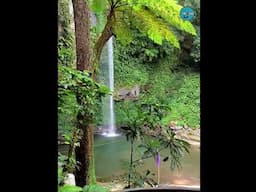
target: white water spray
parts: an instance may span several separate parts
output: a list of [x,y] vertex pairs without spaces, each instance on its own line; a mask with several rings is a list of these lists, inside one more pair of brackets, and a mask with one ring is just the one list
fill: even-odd
[[[110,95],[106,97],[108,108],[107,106],[108,111],[104,111],[105,114],[103,115],[107,115],[106,120],[107,118],[107,128],[106,132],[103,133],[104,136],[111,137],[118,136],[118,134],[116,132],[115,119],[114,108],[114,104],[113,95]],[[107,45],[108,63],[108,72],[107,79],[109,88],[112,93],[113,93],[114,89],[114,67],[113,48],[113,37],[112,37],[108,40]]]

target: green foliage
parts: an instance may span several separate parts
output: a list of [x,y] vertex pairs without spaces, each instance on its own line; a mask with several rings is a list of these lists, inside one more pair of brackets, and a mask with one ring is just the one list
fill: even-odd
[[198,36],[194,38],[193,43],[193,47],[191,52],[190,55],[193,59],[195,63],[201,62],[200,61],[200,35],[198,35]]
[[59,186],[58,191],[59,192],[83,192],[83,189],[81,187],[70,185],[65,185],[63,186]]
[[[161,124],[164,125],[168,125],[172,121],[177,121],[178,125],[183,126],[187,125],[192,128],[196,128],[200,127],[200,85],[199,74],[190,74],[178,73],[169,75],[157,74],[157,72],[151,82],[149,89],[144,91],[143,96],[142,94],[141,99],[146,101],[149,99],[161,102],[169,106],[170,109],[168,114],[162,119]],[[134,113],[135,106],[133,101],[124,101],[127,103],[120,102],[116,102],[115,106],[116,118],[117,123],[120,125],[126,124],[127,120],[124,114],[127,111]],[[124,107],[125,104],[128,107]]]
[[170,152],[168,157],[166,157],[170,159],[170,167],[173,171],[176,168],[181,168],[181,164],[180,160],[184,155],[185,151],[187,153],[189,153],[189,149],[190,145],[189,143],[183,140],[175,138],[175,133],[167,129],[166,132],[168,135],[168,141],[164,144],[166,145],[165,147],[169,148],[169,152]]
[[67,173],[72,173],[75,168],[76,167],[78,166],[74,156],[69,157],[66,155],[64,155],[60,153],[58,153],[58,183],[59,185],[63,185],[64,178],[65,178]]
[[93,185],[88,185],[84,186],[83,191],[84,192],[109,192],[110,190],[109,189],[99,185],[95,184]]
[[70,133],[71,133],[74,128],[76,124],[76,117],[79,107],[76,101],[75,95],[73,93],[69,93],[69,91],[67,95],[61,95],[63,96],[59,97],[58,104],[58,131],[63,134]]
[[168,105],[162,104],[155,100],[153,100],[150,98],[146,100],[145,101],[144,99],[140,105],[141,112],[140,110],[140,115],[143,119],[144,125],[146,124],[148,126],[153,129],[159,125],[159,123],[163,117],[164,117],[169,108]]
[[160,145],[160,140],[157,138],[149,137],[151,136],[147,135],[144,138],[144,142],[137,147],[144,149],[143,154],[142,152],[142,157],[140,158],[144,159],[152,157],[155,157],[158,151],[159,151]]
[[59,192],[107,192],[111,191],[107,188],[94,184],[96,185],[87,185],[82,188],[77,186],[69,185],[59,186],[58,191]]
[[104,96],[108,93],[109,93],[109,89],[105,86],[97,83],[92,80],[87,72],[82,72],[68,67],[60,66],[59,67],[59,75],[58,88],[59,106],[59,110],[63,109],[62,108],[61,105],[63,96],[73,94],[79,97],[83,104],[79,104],[78,108],[80,108],[77,110],[82,110],[82,114],[87,114],[91,117],[93,117],[95,112],[93,109],[93,106],[100,104],[100,98]]
[[157,184],[152,177],[153,175],[154,177],[154,173],[149,170],[143,171],[138,171],[138,168],[144,165],[138,161],[135,162],[134,162],[132,167],[130,171],[130,176],[131,174],[130,180],[131,178],[131,185],[127,187],[129,188],[130,187],[134,188],[139,187],[145,187],[145,183],[146,183],[152,187],[153,187]]
[[64,39],[69,40],[70,36],[71,28],[70,29],[71,21],[71,16],[69,12],[69,0],[59,0],[58,3],[58,26],[59,36],[63,37]]
[[[80,139],[80,132],[74,127],[79,123],[76,118],[77,114],[82,115],[87,118],[81,120],[85,124],[93,122],[95,115],[96,110],[95,109],[97,105],[100,105],[100,99],[108,93],[109,93],[109,89],[105,86],[99,84],[92,80],[88,73],[79,71],[72,68],[59,65],[58,70],[59,70],[58,87],[58,111],[60,115],[59,124],[60,132],[64,137],[66,144],[69,144],[69,152],[68,157],[65,158],[65,161],[62,166],[65,170],[70,172],[74,169],[77,164],[74,155],[74,151]],[[68,119],[64,119],[70,114],[72,118]],[[69,124],[68,125],[66,130],[65,124]],[[79,99],[79,103],[77,99]],[[64,127],[60,126],[64,125]]]
[[151,74],[148,71],[149,66],[154,64],[160,59],[168,57],[168,60],[174,53],[173,47],[168,43],[164,42],[162,46],[158,45],[151,40],[144,36],[137,30],[133,28],[133,34],[134,38],[130,44],[124,47],[119,40],[115,41],[114,48],[115,46],[114,52],[115,62],[114,68],[115,72],[115,90],[117,90],[121,87],[132,87],[137,84],[141,85],[145,85],[148,81]]
[[196,32],[193,26],[190,22],[182,20],[180,16],[180,11],[182,8],[182,6],[178,4],[176,0],[155,0],[151,1],[145,0],[140,0],[145,4],[142,4],[148,8],[159,17],[166,21],[172,26],[180,30],[184,31],[193,35],[196,35]]
[[72,44],[73,39],[69,41],[72,41],[70,42],[62,38],[61,37],[58,43],[58,63],[65,66],[73,66],[74,64],[75,53],[73,47],[72,48],[73,44]]
[[[58,66],[69,66],[69,67],[73,66],[75,57],[74,40],[74,35],[71,29],[71,16],[69,12],[69,0],[59,0],[58,3],[58,31],[59,29],[58,38]],[[77,105],[75,96],[72,92],[66,91],[59,95],[58,96],[58,125],[59,129],[58,130],[61,134],[65,134],[71,132],[75,125],[76,116],[78,109],[78,105]],[[58,74],[64,76],[66,74]]]
[[185,152],[189,152],[190,145],[186,142],[182,140],[175,138],[175,133],[166,127],[160,124],[160,122],[165,115],[168,109],[168,106],[158,103],[151,102],[151,103],[147,102],[147,104],[143,103],[140,108],[142,113],[144,114],[144,121],[141,135],[143,135],[142,140],[142,144],[139,146],[145,148],[145,150],[143,154],[142,159],[150,157],[155,157],[158,152],[166,148],[169,148],[170,152],[169,156],[171,169],[180,168],[181,166],[180,160],[183,156]]
[[113,26],[113,30],[114,34],[118,37],[118,39],[124,47],[125,46],[127,45],[132,41],[133,37],[133,33],[131,29],[131,27],[124,19],[123,21],[121,20],[118,24],[117,26],[117,24]]
[[[123,100],[125,101],[115,103],[116,123],[118,125],[126,127],[127,128],[123,128],[125,131],[127,135],[126,135],[128,140],[131,138],[136,138],[140,135],[138,134],[140,131],[140,127],[146,120],[148,111],[143,111],[139,108],[143,107],[140,101],[134,102],[135,101]],[[149,120],[151,121],[149,122],[154,121],[155,118],[157,119],[158,117],[154,117],[153,120]]]
[[58,64],[59,64],[67,66],[73,66],[75,57],[74,40],[74,34],[71,29],[71,16],[69,12],[69,0],[59,0],[58,3],[58,52]]
[[137,111],[136,104],[135,102],[128,100],[126,100],[122,102],[115,102],[115,109],[116,125],[120,126],[123,125],[129,125],[134,120],[137,115]]
[[190,145],[189,143],[183,140],[175,138],[175,133],[166,127],[160,127],[162,128],[158,128],[158,130],[154,130],[149,133],[145,132],[144,135],[142,144],[138,146],[144,150],[142,154],[141,159],[144,159],[153,157],[155,158],[158,152],[160,152],[165,149],[169,149],[169,155],[165,157],[165,162],[169,159],[170,164],[170,168],[173,170],[176,168],[180,169],[182,167],[181,164],[181,158],[186,154],[184,153],[189,153]]
[[[188,6],[193,8],[195,14],[195,18],[192,20],[192,24],[195,26],[196,32],[198,35],[193,37],[192,43],[193,42],[191,46],[192,46],[191,50],[190,55],[192,59],[193,65],[197,68],[199,68],[200,56],[200,0],[179,0],[179,3],[184,6]],[[181,34],[182,37],[189,36],[186,34]],[[181,43],[183,43],[182,41]]]
[[156,43],[162,45],[163,41],[165,40],[171,43],[175,48],[180,48],[178,40],[175,29],[181,30],[196,36],[196,32],[193,26],[190,22],[182,20],[180,17],[180,11],[182,6],[178,4],[176,0],[155,0],[151,1],[147,0],[122,0],[118,2],[120,6],[118,6],[114,26],[114,32],[117,37],[123,44],[127,44],[131,41],[132,37],[131,33],[129,29],[133,26],[139,30],[142,34],[147,36]]
[[115,77],[116,81],[115,82],[115,89],[118,90],[119,88],[124,86],[128,88],[131,87],[132,87],[137,84],[143,85],[146,81],[147,83],[148,75],[145,69],[146,68],[141,67],[139,71],[134,63],[127,64],[129,63],[119,63],[119,66],[118,64],[114,66],[116,74]]
[[170,121],[177,121],[178,125],[182,126],[186,125],[192,128],[198,128],[200,125],[200,79],[198,74],[194,73],[195,74],[191,73],[189,74],[185,74],[183,78],[183,84],[181,87],[174,96],[170,99],[169,104],[169,105],[171,109],[170,113],[162,120],[162,123],[166,125],[170,123]]
[[90,8],[93,12],[98,13],[104,12],[107,6],[107,0],[90,0],[88,1],[89,3]]
[[[171,112],[164,118],[163,123],[166,124],[173,120],[177,120],[179,125],[187,125],[191,127],[196,128],[200,126],[200,105],[199,101],[200,95],[200,90],[199,86],[200,82],[198,73],[192,73],[189,69],[186,71],[177,67],[179,61],[175,57],[175,52],[170,51],[170,56],[167,56],[159,61],[159,63],[148,63],[148,67],[141,65],[137,64],[138,67],[135,69],[133,73],[136,74],[136,70],[141,72],[141,67],[149,77],[145,84],[140,84],[142,90],[140,98],[146,100],[150,99],[158,101],[167,105],[171,108]],[[116,103],[116,119],[119,124],[122,124],[122,103]],[[132,80],[132,78],[126,77],[126,79],[119,78],[119,73],[121,77],[121,73],[118,71],[114,71],[117,78],[115,81],[126,82]],[[128,101],[131,110],[133,107],[133,103]],[[125,86],[124,82],[121,86]],[[129,57],[128,55],[127,61]]]
[[[180,19],[179,12],[182,7],[174,0],[122,0],[120,1],[108,1],[116,3],[114,22],[112,28],[119,42],[115,44],[115,86],[117,89],[123,87],[130,87],[136,84],[140,84],[142,91],[141,100],[138,105],[131,101],[127,102],[127,110],[125,111],[121,102],[116,104],[117,120],[120,124],[124,123],[128,125],[127,134],[127,138],[133,140],[140,137],[144,145],[145,150],[142,157],[154,157],[155,153],[163,148],[169,148],[171,165],[172,168],[180,166],[179,160],[188,147],[188,143],[176,139],[174,133],[168,131],[164,126],[172,120],[179,120],[181,124],[190,125],[194,127],[199,126],[199,92],[193,90],[199,83],[199,78],[190,76],[187,78],[183,77],[183,72],[177,74],[173,71],[178,65],[178,61],[175,60],[176,56],[174,47],[179,48],[179,32],[182,31],[196,36],[196,31],[190,22]],[[59,78],[58,91],[59,102],[58,106],[59,114],[59,127],[63,128],[66,141],[70,144],[72,140],[71,132],[75,127],[77,113],[86,114],[89,118],[84,120],[86,123],[94,121],[97,113],[97,108],[100,104],[100,98],[110,92],[107,88],[93,81],[87,72],[82,72],[72,69],[74,62],[74,40],[70,28],[70,17],[67,10],[67,0],[61,0],[65,5],[59,13],[59,21],[60,25],[58,47]],[[109,8],[106,0],[102,1],[98,0],[89,0],[90,5],[90,9],[94,11],[99,24],[91,29],[92,38],[91,39],[92,47],[106,23],[106,18]],[[200,58],[200,36],[194,39],[194,46],[191,55],[197,63]],[[143,185],[150,172],[146,171],[145,175],[136,173],[136,167],[137,163],[134,163],[134,180],[139,186]],[[84,186],[83,191],[109,191],[97,185]],[[80,187],[73,190],[71,186],[64,186],[59,188],[59,192],[70,191],[81,191]],[[61,168],[58,172],[58,180],[60,184],[63,179],[63,171]],[[157,141],[154,134],[160,130]],[[77,103],[77,97],[78,95],[80,103]],[[120,45],[126,45],[126,49]],[[166,117],[166,110],[169,112]]]
[[63,181],[64,180],[63,169],[62,167],[58,166],[58,186],[59,184],[60,186]]
[[[151,40],[143,36],[138,31],[134,30],[134,39],[128,46],[123,47],[118,40],[115,43],[115,50],[114,54],[115,58],[114,62],[115,72],[115,90],[117,93],[119,89],[125,87],[132,87],[136,85],[140,85],[140,100],[154,100],[169,106],[171,109],[168,114],[161,122],[164,125],[168,125],[172,121],[178,121],[178,125],[187,125],[193,128],[198,128],[200,125],[200,105],[199,100],[200,94],[199,81],[199,74],[192,72],[190,66],[186,68],[181,68],[180,61],[178,59],[176,50],[166,42],[161,46],[157,45]],[[128,100],[124,102],[116,102],[115,105],[116,123],[119,125],[125,125],[128,120],[125,114],[128,110],[132,114],[136,110],[134,101]],[[149,57],[147,52],[154,52]]]
[[[161,125],[160,122],[165,115],[169,108],[168,106],[162,104],[152,100],[148,100],[143,102],[138,102],[136,105],[137,112],[131,116],[129,110],[126,112],[127,118],[129,121],[125,127],[122,127],[125,132],[127,139],[131,141],[131,159],[129,171],[129,188],[131,183],[135,186],[143,187],[145,181],[150,182],[148,176],[150,172],[147,171],[147,175],[142,175],[135,170],[141,160],[153,157],[154,158],[156,157],[157,153],[164,149],[169,148],[169,154],[166,158],[170,159],[170,168],[173,169],[177,168],[181,168],[181,159],[185,153],[189,153],[189,149],[190,145],[185,141],[176,138],[175,133],[168,128]],[[142,155],[140,159],[135,161],[133,159],[133,141],[139,138],[141,143],[138,147],[142,149]]]
[[[180,11],[182,6],[178,4],[176,0],[155,0],[151,1],[147,0],[124,0],[110,1],[108,6],[106,0],[90,0],[89,2],[90,8],[95,14],[97,18],[97,22],[96,30],[98,34],[103,31],[105,25],[107,21],[111,22],[113,32],[123,45],[127,45],[132,41],[133,37],[133,33],[132,29],[136,28],[145,36],[149,37],[152,40],[157,44],[162,45],[163,41],[167,41],[177,48],[180,48],[179,41],[176,33],[179,31],[183,31],[193,35],[197,35],[195,29],[189,21],[185,21],[180,18]],[[111,12],[114,15],[113,18],[107,18],[107,14]]]
[[[152,40],[156,43],[160,45],[162,45],[162,43],[164,39],[168,41],[174,45],[175,47],[180,48],[178,40],[176,36],[175,35],[166,24],[165,22],[160,19],[156,19],[156,16],[151,13],[150,11],[141,9],[135,12],[135,19],[136,19],[134,23],[136,27],[137,28],[144,34],[145,34]],[[142,20],[137,20],[140,19]]]
[[[157,123],[162,117],[164,113],[167,108],[168,107],[160,104],[148,101],[145,103],[136,103],[136,111],[132,112],[131,114],[129,110],[126,111],[126,115],[127,119],[126,126],[121,128],[125,131],[126,138],[131,142],[130,166],[129,170],[128,187],[132,186],[130,185],[137,186],[143,186],[145,180],[148,180],[148,174],[143,175],[135,170],[138,163],[134,163],[133,159],[134,147],[134,141],[140,138],[140,140],[145,141],[142,143],[147,143],[147,130],[144,128],[154,129],[157,127]],[[153,145],[157,143],[160,144],[158,141],[153,142],[153,144],[149,139],[150,146],[159,147],[159,145]]]
[[94,26],[92,26],[95,30],[96,34],[96,38],[104,28],[105,24],[106,24],[107,8],[107,0],[89,0],[89,7],[90,9],[94,14],[96,18],[96,23],[98,23]]
[[[115,66],[114,64],[115,82],[115,90],[117,90],[121,87],[131,87],[137,84],[141,84],[142,85],[146,83],[148,79],[148,75],[146,69],[143,65],[142,61],[145,56],[142,51],[141,53],[138,51],[140,50],[138,49],[143,50],[143,46],[141,42],[141,45],[139,41],[136,37],[136,39],[134,39],[132,43],[124,47],[120,44],[120,41],[116,41],[114,45],[114,60]],[[144,45],[144,49],[146,49],[146,45]],[[140,53],[140,54],[139,56],[137,53]]]

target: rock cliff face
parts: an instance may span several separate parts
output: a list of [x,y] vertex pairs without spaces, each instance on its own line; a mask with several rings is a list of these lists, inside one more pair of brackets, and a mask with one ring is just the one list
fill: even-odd
[[130,88],[122,88],[119,90],[117,92],[115,99],[115,100],[119,101],[117,100],[133,99],[137,99],[138,98],[140,93],[140,89],[139,85],[135,85],[134,87]]
[[177,122],[173,121],[171,121],[169,125],[169,128],[175,132],[176,136],[176,138],[184,140],[188,142],[192,145],[200,147],[200,128],[194,129],[192,129],[187,126],[181,127],[183,126],[177,126]]
[[200,147],[200,129],[193,130],[191,129],[181,129],[176,131],[176,136],[177,138],[185,140],[191,144],[191,145]]

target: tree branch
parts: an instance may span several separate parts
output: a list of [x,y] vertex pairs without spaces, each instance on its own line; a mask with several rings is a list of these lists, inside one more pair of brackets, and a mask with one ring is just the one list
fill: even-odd
[[116,8],[117,6],[121,1],[122,0],[118,0],[114,3],[113,8]]

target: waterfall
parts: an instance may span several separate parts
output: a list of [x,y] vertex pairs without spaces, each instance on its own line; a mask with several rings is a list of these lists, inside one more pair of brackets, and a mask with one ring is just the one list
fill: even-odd
[[[112,37],[108,40],[107,44],[108,56],[108,61],[109,73],[108,77],[109,83],[109,87],[112,93],[114,90],[114,69],[113,52],[113,39]],[[111,135],[116,135],[115,117],[114,112],[114,106],[113,95],[110,95],[109,98],[109,110],[110,108],[109,115],[109,120],[108,135],[113,136]]]
[[[108,50],[104,52],[101,60],[102,72],[103,70],[102,76],[104,76],[105,85],[107,85],[112,93],[113,93],[114,89],[114,67],[113,48],[113,37],[111,37],[108,41],[106,47],[104,48]],[[119,135],[116,132],[115,119],[114,106],[114,102],[113,95],[107,95],[103,100],[103,116],[104,130],[103,135],[111,137]]]

